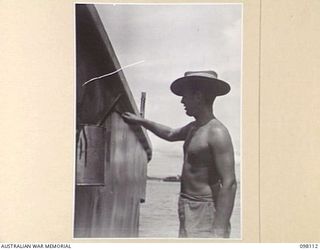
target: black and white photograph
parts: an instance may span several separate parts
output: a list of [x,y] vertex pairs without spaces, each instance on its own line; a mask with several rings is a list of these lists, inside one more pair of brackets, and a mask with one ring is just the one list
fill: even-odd
[[242,4],[220,3],[196,4],[92,4],[76,3],[75,7],[75,89],[76,95],[74,197],[73,220],[73,239],[118,238],[165,239],[169,238],[214,239],[242,239],[242,219],[241,172],[244,167],[241,160],[242,66]]
[[0,61],[1,67],[0,128],[1,132],[0,157],[1,175],[0,246],[7,249],[36,248],[99,249],[129,247],[149,250],[155,247],[175,248],[180,245],[185,249],[203,247],[246,249],[272,247],[310,249],[319,248],[320,232],[319,196],[320,184],[320,97],[320,49],[320,1],[277,0],[205,1],[118,1],[102,0],[96,1],[2,0],[0,11],[1,51]]

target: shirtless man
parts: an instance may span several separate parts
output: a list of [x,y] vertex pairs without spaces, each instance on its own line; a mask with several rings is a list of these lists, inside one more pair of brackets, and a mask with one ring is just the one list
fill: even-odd
[[191,237],[196,238],[201,237],[228,238],[230,235],[230,219],[233,208],[236,189],[236,181],[234,167],[234,154],[231,139],[227,129],[220,121],[215,118],[212,107],[216,96],[226,95],[230,90],[229,84],[216,78],[217,74],[213,71],[195,71],[193,72],[186,72],[184,77],[178,79],[172,83],[171,88],[172,92],[177,95],[182,97],[181,103],[185,106],[186,114],[195,118],[194,121],[179,129],[172,129],[163,125],[142,118],[130,113],[124,113],[123,117],[126,122],[137,124],[143,126],[161,138],[170,141],[185,141],[183,148],[184,150],[184,159],[181,180],[181,189],[178,207],[180,224],[179,237]]

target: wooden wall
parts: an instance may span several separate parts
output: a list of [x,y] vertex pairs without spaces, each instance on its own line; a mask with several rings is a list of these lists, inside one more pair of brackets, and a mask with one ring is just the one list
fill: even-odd
[[104,162],[105,169],[104,176],[104,185],[76,185],[75,210],[75,237],[138,237],[139,218],[140,201],[145,199],[146,176],[147,170],[147,156],[143,148],[139,142],[132,129],[125,123],[116,111],[108,119],[105,124],[106,130],[106,143]]
[[[75,205],[74,228],[74,237],[96,238],[103,237],[138,237],[140,202],[145,200],[145,194],[147,171],[147,164],[151,157],[151,145],[145,130],[140,127],[130,126],[124,122],[120,114],[127,111],[139,114],[126,80],[122,72],[86,85],[82,86],[84,82],[94,77],[111,72],[120,67],[108,37],[93,5],[76,4],[76,47],[77,85],[76,89],[77,97],[77,141]],[[106,120],[100,127],[96,124],[103,117],[106,111],[112,107],[112,103],[119,94],[121,94],[119,101],[110,113]]]

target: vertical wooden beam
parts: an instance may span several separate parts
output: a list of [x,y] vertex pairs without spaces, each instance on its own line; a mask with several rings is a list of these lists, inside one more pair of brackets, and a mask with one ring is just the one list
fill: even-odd
[[145,106],[146,96],[146,92],[142,92],[141,95],[140,109],[140,113],[141,117],[143,117],[144,119],[145,115]]

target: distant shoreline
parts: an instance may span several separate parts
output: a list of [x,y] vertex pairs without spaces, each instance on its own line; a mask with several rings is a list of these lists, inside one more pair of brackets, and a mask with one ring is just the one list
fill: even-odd
[[166,182],[180,182],[180,178],[181,178],[178,174],[177,176],[173,176],[161,177],[147,176],[147,180],[163,181]]

